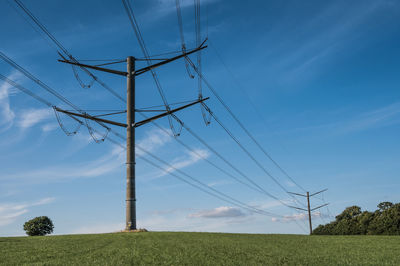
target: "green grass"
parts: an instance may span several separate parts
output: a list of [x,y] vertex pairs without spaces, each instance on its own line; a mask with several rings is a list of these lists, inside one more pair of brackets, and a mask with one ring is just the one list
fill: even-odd
[[36,237],[20,237],[0,238],[0,265],[21,265],[25,264],[34,265],[400,265],[400,237],[392,236],[312,236],[290,235],[264,235],[199,233],[147,232],[149,233],[120,233],[89,235],[75,235]]

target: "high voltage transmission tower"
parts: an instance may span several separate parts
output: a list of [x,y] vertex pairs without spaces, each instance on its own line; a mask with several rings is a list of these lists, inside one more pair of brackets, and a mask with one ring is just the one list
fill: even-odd
[[126,145],[127,154],[126,163],[127,172],[126,209],[126,225],[125,230],[133,230],[137,229],[136,224],[136,202],[135,179],[135,129],[140,126],[146,124],[155,120],[172,114],[176,112],[209,99],[208,97],[199,99],[190,103],[174,109],[166,108],[166,111],[162,113],[140,121],[135,121],[135,112],[137,111],[135,108],[135,77],[153,69],[187,56],[191,54],[199,51],[207,47],[203,41],[200,46],[187,52],[184,52],[177,56],[167,59],[155,64],[139,69],[135,70],[135,57],[130,56],[126,58],[127,67],[127,71],[122,71],[84,64],[74,61],[68,60],[60,54],[63,59],[57,61],[95,70],[127,77],[127,95],[126,104],[127,120],[126,124],[90,115],[86,113],[77,113],[69,111],[56,107],[55,110],[71,116],[81,117],[87,119],[126,128],[127,130]]
[[306,195],[292,192],[288,192],[291,194],[299,196],[306,197],[307,199],[307,209],[300,208],[298,207],[290,206],[288,207],[308,212],[309,224],[310,236],[312,233],[312,219],[311,212],[318,209],[328,205],[330,203],[326,203],[317,207],[313,208],[311,208],[310,201],[310,197],[314,196],[323,192],[327,191],[329,189],[325,189],[314,193],[310,195],[308,191],[307,190]]

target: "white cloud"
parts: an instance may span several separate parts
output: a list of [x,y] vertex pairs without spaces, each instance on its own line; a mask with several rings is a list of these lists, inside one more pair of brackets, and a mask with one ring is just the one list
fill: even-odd
[[195,212],[195,208],[180,208],[178,209],[174,209],[158,211],[154,211],[149,215],[145,215],[139,219],[137,223],[139,228],[145,228],[152,231],[174,231],[219,232],[249,232],[249,225],[254,222],[257,216],[253,215],[248,215],[236,216],[232,215],[223,219],[205,219],[190,217],[191,213]]
[[[277,75],[283,84],[288,88],[292,84],[307,80],[311,78],[322,70],[330,63],[330,59],[340,51],[345,51],[358,40],[362,36],[369,33],[366,29],[365,25],[369,23],[374,16],[385,11],[387,7],[387,1],[370,1],[362,5],[351,5],[346,3],[344,6],[335,2],[320,11],[317,16],[312,16],[309,20],[304,22],[301,29],[297,30],[295,35],[301,37],[297,40],[295,48],[293,45],[293,38],[287,38],[276,47],[275,55],[280,59],[272,65],[272,70],[279,69],[283,74]],[[283,30],[291,30],[286,28],[277,27],[272,32],[275,34]],[[336,20],[340,20],[340,23],[335,23]]]
[[29,203],[22,203],[0,204],[0,226],[4,226],[12,223],[20,216],[28,212],[30,207],[48,204],[54,201],[56,199],[54,198],[44,198],[40,200],[35,202]]
[[[0,179],[28,179],[32,182],[55,181],[66,179],[83,178],[89,178],[101,176],[108,174],[119,168],[125,164],[124,156],[125,156],[123,147],[118,146],[114,146],[107,154],[95,160],[73,165],[61,165],[48,167],[29,171],[29,172],[4,175]],[[146,134],[145,138],[139,141],[142,145],[146,147],[146,150],[154,150],[169,142],[172,138],[158,130],[153,130]]]
[[[276,222],[285,222],[300,221],[304,221],[308,220],[308,214],[306,213],[297,213],[299,214],[288,215],[282,216],[284,217],[280,218],[275,217],[271,218],[271,221]],[[329,217],[324,215],[321,212],[314,212],[311,214],[312,218]]]
[[167,175],[168,173],[172,173],[180,169],[187,167],[196,163],[204,158],[209,158],[210,154],[207,150],[199,149],[195,149],[194,151],[188,152],[186,156],[184,156],[174,159],[172,163],[169,163],[170,167],[164,167],[165,171],[158,171],[158,173],[153,174],[149,175],[152,179],[161,177]]
[[294,182],[290,181],[286,180],[288,181],[285,181],[286,185],[290,187],[295,187],[296,185]]
[[392,119],[400,118],[400,102],[396,102],[387,106],[368,112],[363,113],[354,119],[344,124],[340,128],[340,133],[346,133],[354,131],[359,131],[366,130],[372,128],[383,126],[394,123],[399,123],[399,120],[395,121]]
[[386,106],[370,111],[365,112],[357,114],[350,118],[343,121],[339,121],[330,123],[311,126],[299,128],[296,130],[307,131],[320,131],[327,132],[330,134],[340,134],[338,135],[346,134],[354,132],[363,131],[376,128],[383,127],[400,123],[400,102],[396,102]]
[[[171,136],[167,134],[162,130],[157,128],[146,132],[145,138],[141,139],[142,140],[137,141],[137,145],[145,150],[150,152],[159,148],[166,144],[172,140],[172,136]],[[137,153],[139,156],[143,154],[144,153],[139,150],[138,149]]]
[[83,178],[90,178],[104,175],[109,173],[120,167],[124,164],[123,155],[123,150],[120,146],[115,146],[109,153],[95,160],[78,164],[72,165],[61,165],[44,168],[27,172],[5,175],[1,179],[24,180],[28,179],[31,182],[45,182],[62,180],[66,179]]
[[214,209],[210,210],[205,210],[190,214],[189,215],[190,218],[222,218],[243,217],[248,215],[241,210],[241,209],[235,207],[231,207],[223,206],[222,207],[218,207]]
[[[152,15],[151,17],[159,18],[170,14],[174,12],[176,12],[176,6],[175,1],[167,0],[159,0],[158,2],[158,6],[155,7],[157,8],[152,7],[151,11]],[[188,7],[194,6],[194,2],[191,0],[180,0],[180,5],[182,9],[182,10]],[[203,0],[202,3],[203,5],[215,2],[217,2],[220,0]],[[142,17],[147,17],[145,16],[144,16]],[[157,13],[156,15],[154,14]]]
[[225,185],[232,184],[232,181],[228,180],[221,180],[219,181],[211,182],[207,184],[208,186],[213,187],[221,186]]
[[[12,126],[14,118],[15,118],[15,113],[11,110],[10,106],[9,97],[12,92],[11,90],[12,86],[5,82],[0,85],[0,130],[2,127],[2,130],[6,130]],[[16,78],[19,75],[15,73],[12,74],[7,77],[12,80]]]
[[58,128],[59,126],[58,124],[54,123],[49,123],[42,126],[43,133],[44,132],[49,132],[54,130]]
[[197,149],[192,152],[188,152],[188,156],[187,156],[173,160],[176,161],[170,165],[172,166],[168,168],[165,171],[172,172],[176,169],[180,169],[191,165],[205,158],[209,157],[210,153],[206,150],[201,149]]
[[33,126],[42,121],[49,119],[52,115],[52,110],[49,108],[44,108],[42,109],[33,109],[23,110],[20,115],[19,126],[22,128],[28,128]]
[[271,209],[279,207],[279,208],[284,206],[284,204],[293,204],[293,200],[287,199],[284,199],[280,200],[262,201],[254,201],[249,203],[250,206],[253,206],[259,209],[265,210],[268,211],[268,209]]

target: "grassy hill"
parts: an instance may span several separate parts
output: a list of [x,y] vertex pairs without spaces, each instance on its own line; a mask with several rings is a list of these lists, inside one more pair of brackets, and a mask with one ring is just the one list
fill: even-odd
[[38,237],[20,237],[0,238],[0,265],[19,265],[23,264],[36,265],[400,265],[400,236],[313,236],[291,235],[267,235],[200,233],[147,232],[149,233],[121,233],[86,235],[73,235]]

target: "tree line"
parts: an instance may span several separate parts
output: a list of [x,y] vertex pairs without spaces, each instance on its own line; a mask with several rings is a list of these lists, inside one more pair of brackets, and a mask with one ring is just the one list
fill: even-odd
[[318,235],[400,235],[400,203],[394,204],[390,202],[382,202],[377,205],[378,209],[374,212],[364,211],[358,206],[347,207],[342,213],[336,216],[334,221],[324,225],[320,225],[313,230],[313,234]]

